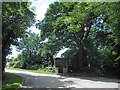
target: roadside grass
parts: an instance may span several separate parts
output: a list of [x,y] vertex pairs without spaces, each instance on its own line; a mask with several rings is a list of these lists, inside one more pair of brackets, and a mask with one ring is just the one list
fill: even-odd
[[5,78],[2,83],[2,90],[13,90],[20,86],[22,82],[22,77],[19,76],[11,73],[5,73]]
[[43,74],[55,74],[56,76],[56,74],[61,76],[65,76],[74,77],[72,76],[77,77],[101,77],[112,78],[119,79],[117,75],[112,75],[108,74],[107,76],[105,75],[101,75],[98,73],[94,72],[84,73],[86,72],[72,73],[56,73],[51,70],[45,69],[31,70],[23,69],[11,67],[5,67],[8,69],[12,70],[16,70],[23,71],[36,73]]
[[15,70],[24,71],[36,73],[45,74],[57,74],[51,70],[44,69],[32,70],[23,69],[11,67],[6,67],[6,69]]

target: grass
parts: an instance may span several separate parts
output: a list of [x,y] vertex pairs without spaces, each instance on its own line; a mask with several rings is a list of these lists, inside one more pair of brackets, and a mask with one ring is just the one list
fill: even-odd
[[116,75],[112,75],[108,74],[108,76],[105,76],[104,74],[104,76],[94,72],[86,73],[80,72],[82,73],[56,73],[46,69],[32,70],[23,69],[10,67],[7,67],[7,69],[15,70],[24,71],[37,73],[44,74],[57,74],[63,76],[67,76],[74,77],[72,76],[77,77],[101,77],[114,78],[118,79],[118,76]]
[[[14,90],[21,85],[22,81],[22,78],[20,76],[10,73],[5,73],[5,79],[2,83],[2,90]],[[34,70],[29,70],[17,68],[9,67],[6,68],[12,70],[24,71],[37,73],[48,74],[55,74],[55,73],[49,70],[44,69]]]
[[22,82],[22,77],[19,76],[14,74],[9,73],[5,73],[5,78],[3,82],[2,83],[2,90],[13,90],[20,86]]
[[49,70],[45,69],[32,70],[23,69],[10,67],[7,67],[7,69],[15,70],[24,71],[37,73],[44,74],[55,74],[55,73]]

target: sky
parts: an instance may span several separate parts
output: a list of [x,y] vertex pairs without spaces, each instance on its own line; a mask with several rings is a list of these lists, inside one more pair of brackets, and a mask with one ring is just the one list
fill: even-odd
[[[31,7],[35,7],[35,11],[36,17],[35,18],[36,20],[40,20],[40,21],[44,19],[45,16],[44,16],[47,10],[48,7],[49,9],[49,4],[50,4],[54,2],[59,0],[30,0],[32,3]],[[16,56],[22,52],[20,52],[16,51],[16,50],[15,46],[11,46],[12,48],[12,54],[7,56],[7,58],[8,58],[15,57],[13,58],[18,57]],[[31,27],[27,30],[31,30],[31,32],[33,32],[37,34],[40,34],[40,30],[39,30],[34,26]],[[55,56],[57,57],[61,57],[62,52],[63,53],[67,50],[69,49],[67,48],[64,49],[59,51],[57,55]],[[46,40],[47,42],[47,39]]]

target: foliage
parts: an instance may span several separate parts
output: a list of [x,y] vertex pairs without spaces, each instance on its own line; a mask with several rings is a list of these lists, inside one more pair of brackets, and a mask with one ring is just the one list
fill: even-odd
[[[120,48],[120,39],[119,24],[120,18],[118,17],[120,14],[119,10],[120,8],[119,3],[115,2],[99,2],[101,3],[95,2],[67,2],[69,3],[61,2],[55,2],[51,4],[50,4],[48,9],[43,20],[36,24],[36,27],[40,29],[42,31],[41,32],[40,36],[30,33],[26,33],[19,43],[19,49],[22,50],[21,58],[21,60],[19,56],[17,59],[18,63],[14,66],[20,66],[23,68],[29,69],[34,68],[32,69],[37,69],[41,67],[53,66],[53,58],[56,53],[63,48],[68,48],[70,49],[61,56],[67,60],[69,64],[69,72],[73,72],[91,73],[95,73],[98,75],[104,76],[108,74],[111,75],[115,75],[120,74],[119,72],[120,58],[120,50],[117,48]],[[48,42],[44,42],[47,38]]]
[[46,47],[46,43],[42,42],[40,36],[37,34],[29,32],[28,32],[20,39],[22,40],[19,40],[17,47],[18,50],[21,50],[21,54],[19,54],[17,58],[14,59],[9,62],[9,65],[12,66],[16,68],[31,69],[35,70],[40,68],[44,68],[48,66],[52,66],[53,64],[53,58],[51,54],[49,49],[48,48],[48,44]]
[[[68,53],[64,54],[64,58],[65,57],[69,59],[72,59],[73,63],[69,63],[73,65],[72,70],[77,72],[84,71],[89,72],[87,71],[92,70],[92,72],[96,71],[96,68],[100,73],[102,75],[109,73],[107,72],[111,73],[118,74],[119,58],[119,50],[116,48],[119,48],[119,40],[120,36],[119,27],[119,17],[120,12],[118,12],[119,8],[119,3],[115,3],[100,2],[102,3],[84,2],[79,3],[77,2],[71,2],[67,3],[63,2],[57,2],[50,4],[49,8],[46,13],[44,19],[38,24],[37,25],[41,31],[41,36],[43,39],[48,38],[48,42],[51,41],[52,45],[56,47],[50,48],[56,51],[62,49],[60,48],[66,47],[71,49],[74,48],[75,52],[75,53],[70,50],[69,49]],[[55,6],[56,7],[58,8],[56,10]]]
[[18,40],[19,37],[20,39],[23,35],[26,29],[29,27],[35,22],[34,17],[35,14],[29,9],[30,5],[30,3],[24,2],[3,2],[2,5],[2,53],[3,71],[4,71],[6,60],[6,56],[11,53],[11,47],[10,49],[11,44],[14,45],[16,45]]
[[24,71],[29,72],[37,73],[46,74],[55,74],[52,70],[44,69],[33,70],[23,69],[11,67],[7,67],[7,69],[14,70]]

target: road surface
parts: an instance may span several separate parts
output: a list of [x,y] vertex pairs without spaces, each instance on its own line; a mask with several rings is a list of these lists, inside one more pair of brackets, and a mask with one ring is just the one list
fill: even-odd
[[22,77],[23,77],[23,83],[22,87],[33,88],[118,88],[119,84],[120,85],[119,81],[120,83],[120,80],[113,79],[101,78],[92,78],[88,77],[90,78],[81,77],[77,78],[79,77],[65,77],[58,75],[44,74],[40,74],[28,72],[23,71],[11,70],[6,69],[5,71],[10,73],[14,73]]

